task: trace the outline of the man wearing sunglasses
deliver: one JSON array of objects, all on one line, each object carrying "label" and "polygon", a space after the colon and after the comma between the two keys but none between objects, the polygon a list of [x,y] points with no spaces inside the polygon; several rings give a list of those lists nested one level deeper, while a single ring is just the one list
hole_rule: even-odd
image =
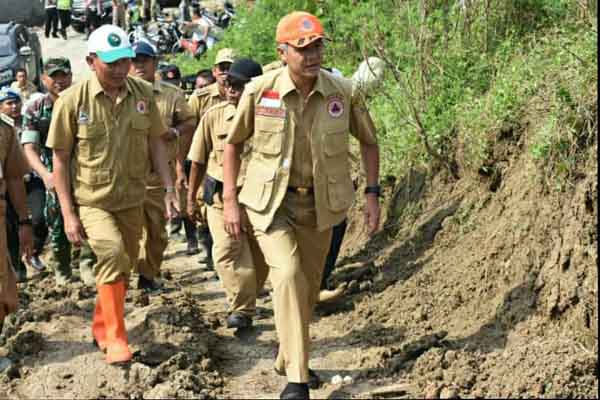
[{"label": "man wearing sunglasses", "polygon": [[[250,327],[256,310],[256,298],[266,279],[268,271],[264,258],[249,225],[247,225],[239,240],[235,240],[226,233],[223,217],[223,200],[222,195],[223,183],[223,145],[234,116],[237,105],[247,83],[253,78],[262,74],[261,66],[252,60],[244,58],[236,60],[229,70],[225,83],[227,101],[214,106],[206,111],[196,131],[188,157],[192,162],[188,203],[191,212],[200,182],[204,181],[203,195],[207,208],[207,218],[210,230],[214,239],[213,254],[216,269],[225,289],[229,305],[228,327],[242,329]],[[243,171],[240,176],[239,185],[243,182]]]},{"label": "man wearing sunglasses", "polygon": [[[216,82],[205,87],[194,91],[188,102],[199,123],[207,110],[213,106],[226,100],[226,92],[225,83],[229,69],[236,58],[236,53],[233,49],[223,48],[217,52],[212,72]],[[206,264],[209,269],[212,264],[212,237],[206,221],[206,208],[200,195],[194,201],[195,204],[193,217],[195,218],[199,226],[198,233],[202,255],[199,261]]]},{"label": "man wearing sunglasses", "polygon": [[[310,341],[309,326],[320,289],[321,277],[332,235],[332,227],[343,220],[354,199],[354,192],[348,156],[350,133],[359,141],[367,178],[366,201],[366,225],[371,235],[378,229],[380,212],[378,198],[379,151],[373,122],[359,95],[353,91],[351,82],[322,70],[325,34],[320,21],[307,12],[294,12],[280,19],[276,32],[277,50],[280,58],[287,65],[260,77],[247,86],[240,100],[224,149],[224,183],[223,194],[225,229],[235,240],[243,234],[243,215],[247,214],[261,249],[270,268],[270,277],[274,291],[273,303],[280,348],[274,365],[276,372],[287,376],[288,383],[280,397],[284,399],[309,399],[309,384],[318,385],[318,376],[308,368]],[[244,183],[238,197],[237,181],[244,142],[251,138],[252,142]],[[245,214],[241,210],[239,203],[245,206]]]}]

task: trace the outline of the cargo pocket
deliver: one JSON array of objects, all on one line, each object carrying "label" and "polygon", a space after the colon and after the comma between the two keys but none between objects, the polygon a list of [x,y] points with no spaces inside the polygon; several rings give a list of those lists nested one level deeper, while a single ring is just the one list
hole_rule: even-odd
[{"label": "cargo pocket", "polygon": [[137,116],[132,119],[129,140],[129,155],[130,159],[129,170],[129,176],[135,178],[144,178],[149,172],[149,161],[148,138],[148,134],[150,126],[150,122],[148,118],[144,116]]},{"label": "cargo pocket", "polygon": [[348,171],[335,174],[328,175],[327,186],[329,209],[333,212],[340,212],[345,211],[351,206],[354,199],[354,193],[352,181]]},{"label": "cargo pocket", "polygon": [[76,136],[78,142],[76,146],[78,159],[87,164],[92,162],[97,159],[101,158],[105,151],[108,145],[108,136],[104,124],[100,122],[95,123],[78,125],[78,128]]},{"label": "cargo pocket", "polygon": [[251,163],[248,167],[243,186],[239,196],[241,202],[254,211],[261,212],[266,209],[272,196],[276,172],[261,166],[257,167]]},{"label": "cargo pocket", "polygon": [[111,177],[110,170],[105,168],[89,168],[81,165],[77,167],[76,173],[76,177],[77,181],[89,186],[104,185],[111,182]]},{"label": "cargo pocket", "polygon": [[216,162],[218,166],[222,167],[223,166],[224,154],[225,142],[227,135],[225,134],[223,135],[218,135],[217,138],[216,142],[214,144],[214,154],[215,162]]},{"label": "cargo pocket", "polygon": [[253,146],[255,150],[266,155],[275,156],[280,154],[282,150],[283,138],[283,132],[285,125],[285,119],[281,118],[263,117],[256,117],[255,124],[255,132],[253,140]]}]

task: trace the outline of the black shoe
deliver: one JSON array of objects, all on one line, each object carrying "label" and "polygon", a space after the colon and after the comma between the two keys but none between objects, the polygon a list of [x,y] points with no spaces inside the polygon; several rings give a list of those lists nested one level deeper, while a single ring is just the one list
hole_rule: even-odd
[{"label": "black shoe", "polygon": [[58,34],[55,32],[53,32],[52,35],[53,38],[59,38]]},{"label": "black shoe", "polygon": [[237,312],[234,312],[227,317],[226,324],[228,328],[235,328],[242,329],[251,327],[253,322],[251,317]]},{"label": "black shoe", "polygon": [[144,277],[145,276],[140,275],[138,281],[138,288],[147,292],[156,292],[162,290],[162,286],[160,283],[153,279],[149,279]]},{"label": "black shoe", "polygon": [[186,255],[190,256],[194,255],[199,254],[200,251],[198,247],[198,243],[191,240],[188,240],[187,245]]},{"label": "black shoe", "polygon": [[321,380],[320,378],[314,370],[310,369],[308,370],[309,376],[309,380],[308,384],[309,388],[314,390],[318,389],[321,385]]},{"label": "black shoe", "polygon": [[67,36],[66,31],[62,31],[61,34],[62,38],[65,40],[67,40]]},{"label": "black shoe", "polygon": [[310,399],[309,393],[309,389],[308,384],[304,383],[288,383],[280,395],[280,399]]}]

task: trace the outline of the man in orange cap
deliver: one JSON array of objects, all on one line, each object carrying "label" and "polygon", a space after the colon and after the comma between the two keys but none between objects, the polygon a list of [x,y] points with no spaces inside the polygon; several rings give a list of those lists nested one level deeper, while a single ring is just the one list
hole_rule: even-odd
[{"label": "man in orange cap", "polygon": [[[279,56],[286,66],[256,78],[246,86],[227,137],[224,153],[224,218],[226,231],[237,240],[241,235],[241,220],[240,203],[244,205],[258,242],[269,266],[274,294],[275,321],[280,343],[275,368],[278,373],[287,375],[288,384],[281,394],[282,399],[309,399],[309,383],[318,383],[318,376],[308,368],[310,339],[309,325],[318,296],[323,268],[329,247],[333,227],[344,219],[354,197],[348,154],[350,133],[359,141],[367,177],[366,200],[366,222],[370,235],[378,229],[380,214],[378,199],[379,152],[373,122],[359,95],[353,91],[351,81],[336,76],[322,69],[325,34],[320,21],[307,12],[292,12],[279,22],[276,35]],[[245,183],[238,195],[236,184],[244,142],[251,137],[252,141]]]}]

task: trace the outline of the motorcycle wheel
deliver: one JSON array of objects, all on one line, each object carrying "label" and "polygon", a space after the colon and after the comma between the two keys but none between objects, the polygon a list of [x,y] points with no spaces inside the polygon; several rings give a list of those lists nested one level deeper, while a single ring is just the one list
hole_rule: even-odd
[{"label": "motorcycle wheel", "polygon": [[203,43],[199,45],[195,53],[194,52],[194,57],[195,59],[199,59],[207,50],[207,45],[204,43]]},{"label": "motorcycle wheel", "polygon": [[171,54],[177,54],[182,52],[182,49],[180,44],[178,43],[180,42],[176,42],[171,48]]}]

